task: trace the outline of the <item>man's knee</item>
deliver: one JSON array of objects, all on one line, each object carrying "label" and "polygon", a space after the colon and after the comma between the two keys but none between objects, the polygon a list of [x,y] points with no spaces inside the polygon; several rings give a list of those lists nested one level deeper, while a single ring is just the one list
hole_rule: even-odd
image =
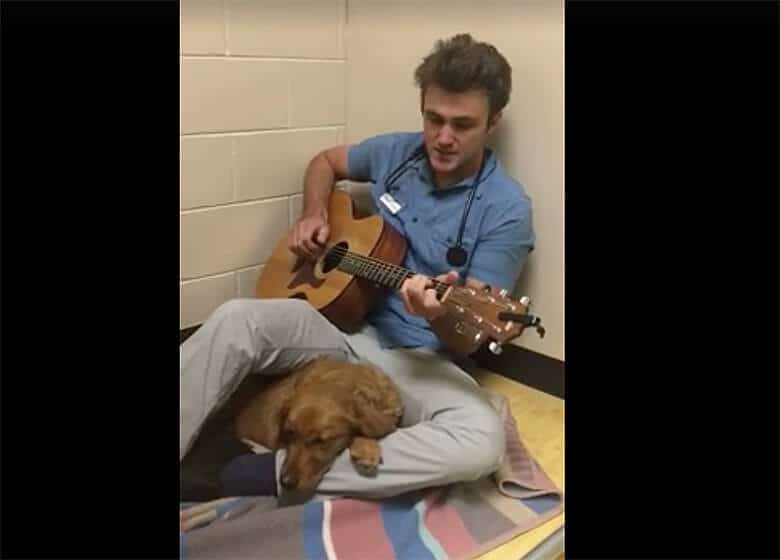
[{"label": "man's knee", "polygon": [[452,427],[452,432],[456,437],[458,444],[449,460],[454,478],[460,481],[473,481],[489,475],[497,471],[504,456],[506,440],[505,432],[502,420],[492,407],[480,407],[468,412],[468,419],[459,425]]},{"label": "man's knee", "polygon": [[268,299],[234,298],[219,305],[212,314],[212,319],[217,321],[228,320],[246,320],[262,318],[267,321],[284,318],[288,319],[292,317],[305,315],[314,312],[313,307],[304,300],[291,298],[287,299]]}]

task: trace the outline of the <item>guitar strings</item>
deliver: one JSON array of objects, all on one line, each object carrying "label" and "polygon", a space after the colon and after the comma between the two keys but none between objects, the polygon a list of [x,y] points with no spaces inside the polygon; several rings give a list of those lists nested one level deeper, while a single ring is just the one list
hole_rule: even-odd
[{"label": "guitar strings", "polygon": [[[388,274],[396,285],[402,280],[414,276],[413,272],[403,267],[351,252],[343,247],[336,245],[325,256],[325,260],[330,264],[337,267],[342,264],[348,264],[353,267],[365,266],[372,270],[357,272],[370,275],[374,273],[381,274],[381,278],[370,278],[379,281],[387,282]],[[460,287],[452,286],[431,278],[438,296],[443,296],[449,288],[453,288],[450,298],[451,302],[465,310],[470,307],[468,303],[460,300],[459,295]],[[489,320],[482,318],[483,324],[498,333],[502,332],[500,326]],[[338,258],[338,262],[334,262],[333,256]]]},{"label": "guitar strings", "polygon": [[[404,280],[414,275],[414,273],[403,267],[383,262],[379,260],[353,253],[341,246],[337,245],[332,248],[324,257],[329,264],[337,266],[348,259],[360,265],[364,265],[370,270],[366,271],[359,271],[368,274],[376,272],[381,275],[384,281],[389,274],[396,285]],[[439,296],[443,296],[450,287],[449,285],[431,278],[435,290]],[[334,263],[330,257],[334,256],[339,257],[339,262]]]}]

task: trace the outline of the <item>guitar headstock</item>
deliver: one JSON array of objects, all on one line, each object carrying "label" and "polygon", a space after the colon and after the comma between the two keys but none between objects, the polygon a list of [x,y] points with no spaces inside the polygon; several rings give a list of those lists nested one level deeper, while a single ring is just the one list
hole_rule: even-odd
[{"label": "guitar headstock", "polygon": [[509,297],[507,289],[497,290],[487,286],[481,289],[464,286],[452,286],[440,301],[449,311],[439,323],[440,331],[444,332],[445,321],[447,332],[445,343],[451,348],[457,347],[459,352],[471,353],[486,343],[491,353],[500,354],[502,345],[520,336],[527,327],[535,327],[540,337],[544,336],[544,329],[540,323],[540,318],[529,314],[530,298],[526,297],[516,300]]}]

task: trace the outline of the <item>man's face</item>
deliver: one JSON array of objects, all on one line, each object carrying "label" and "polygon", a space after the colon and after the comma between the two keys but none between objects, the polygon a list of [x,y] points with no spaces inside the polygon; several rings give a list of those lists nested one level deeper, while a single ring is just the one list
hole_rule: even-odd
[{"label": "man's face", "polygon": [[477,172],[482,154],[488,138],[498,120],[499,115],[495,115],[488,127],[489,102],[486,93],[480,90],[472,90],[461,93],[451,93],[432,84],[425,92],[422,108],[424,137],[431,167],[437,179],[455,182]]}]

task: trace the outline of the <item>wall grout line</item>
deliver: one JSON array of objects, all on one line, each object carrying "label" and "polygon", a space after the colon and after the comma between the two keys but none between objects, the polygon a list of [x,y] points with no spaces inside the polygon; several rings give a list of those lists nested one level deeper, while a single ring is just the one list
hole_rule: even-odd
[{"label": "wall grout line", "polygon": [[230,270],[203,275],[194,277],[186,278],[180,278],[180,284],[187,284],[199,281],[208,279],[217,278],[229,275],[237,276],[236,272],[239,269],[230,269]]},{"label": "wall grout line", "polygon": [[291,72],[287,72],[287,86],[288,92],[287,107],[287,123],[288,129],[292,127],[293,117],[292,119],[293,111],[293,77]]},{"label": "wall grout line", "polygon": [[263,61],[274,62],[312,62],[335,63],[346,63],[346,58],[326,58],[304,57],[277,57],[246,55],[228,54],[224,55],[214,54],[182,54],[181,57],[188,60],[226,60],[230,59]]},{"label": "wall grout line", "polygon": [[345,28],[348,22],[347,20],[348,0],[340,0],[340,14],[338,30],[339,36],[339,52],[342,56],[345,62],[347,61],[345,42],[344,38],[345,32]]},{"label": "wall grout line", "polygon": [[274,133],[297,132],[303,132],[336,129],[345,127],[345,123],[328,124],[304,127],[295,127],[256,129],[234,130],[184,133],[180,134],[180,138],[201,138],[231,136],[245,136],[262,133],[270,134]]},{"label": "wall grout line", "polygon": [[222,277],[229,275],[234,275],[238,280],[238,273],[247,271],[254,268],[266,266],[265,265],[267,261],[261,263],[239,267],[240,268],[231,269],[224,271],[216,272],[203,275],[184,278],[180,278],[180,284],[187,284],[209,279]]},{"label": "wall grout line", "polygon": [[230,170],[231,190],[232,202],[238,202],[238,195],[236,171],[237,156],[236,151],[236,142],[234,137],[230,137],[231,153]]},{"label": "wall grout line", "polygon": [[290,194],[279,195],[271,197],[263,198],[250,199],[212,205],[205,205],[184,209],[180,209],[180,216],[205,212],[218,209],[252,205],[264,202],[276,202],[287,199],[289,197],[300,193],[288,193]]},{"label": "wall grout line", "polygon": [[228,0],[223,0],[223,11],[224,25],[225,51],[225,55],[230,57],[229,42],[229,36],[228,38],[229,30],[229,13]]}]

